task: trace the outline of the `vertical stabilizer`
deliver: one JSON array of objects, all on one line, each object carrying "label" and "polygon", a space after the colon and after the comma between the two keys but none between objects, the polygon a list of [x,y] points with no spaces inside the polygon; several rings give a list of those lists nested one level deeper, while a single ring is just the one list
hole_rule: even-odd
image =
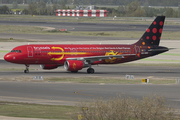
[{"label": "vertical stabilizer", "polygon": [[161,36],[163,29],[164,24],[165,16],[157,16],[156,18],[149,27],[140,39],[139,41],[134,44],[134,45],[139,46],[159,46],[159,41],[160,43]]}]

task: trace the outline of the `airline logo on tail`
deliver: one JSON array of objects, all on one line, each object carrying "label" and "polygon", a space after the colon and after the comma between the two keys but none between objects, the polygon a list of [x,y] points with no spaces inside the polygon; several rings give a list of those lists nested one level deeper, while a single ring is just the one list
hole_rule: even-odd
[{"label": "airline logo on tail", "polygon": [[157,47],[159,44],[159,42],[161,38],[161,36],[163,29],[164,21],[165,17],[164,16],[160,16],[156,18],[149,27],[144,34],[137,43],[134,44],[138,46],[139,46],[143,45],[141,46],[148,46],[148,47],[156,45]]}]

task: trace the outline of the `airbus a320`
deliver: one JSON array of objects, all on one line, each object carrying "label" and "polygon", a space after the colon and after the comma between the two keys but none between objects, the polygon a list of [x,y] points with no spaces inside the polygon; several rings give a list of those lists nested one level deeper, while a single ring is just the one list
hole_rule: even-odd
[{"label": "airbus a320", "polygon": [[33,64],[39,64],[41,68],[45,70],[49,70],[57,68],[60,66],[64,66],[64,67],[67,71],[76,72],[84,68],[88,68],[86,73],[94,73],[95,71],[92,67],[92,65],[103,64],[115,64],[128,62],[137,60],[152,56],[168,51],[169,49],[166,47],[159,46],[160,41],[165,19],[165,16],[158,16],[152,23],[139,40],[135,43],[130,45],[118,44],[75,44],[77,45],[69,44],[36,44],[24,45],[16,47],[10,52],[5,55],[4,58],[7,61],[12,63],[23,64],[26,66],[24,73],[29,73],[29,66]]}]

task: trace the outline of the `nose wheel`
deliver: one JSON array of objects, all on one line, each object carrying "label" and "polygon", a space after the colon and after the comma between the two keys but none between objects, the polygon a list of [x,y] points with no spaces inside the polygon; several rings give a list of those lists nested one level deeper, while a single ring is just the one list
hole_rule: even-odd
[{"label": "nose wheel", "polygon": [[87,73],[92,74],[96,71],[92,68],[88,68],[87,71]]},{"label": "nose wheel", "polygon": [[24,65],[26,66],[26,70],[25,68],[24,73],[29,73],[29,65]]}]

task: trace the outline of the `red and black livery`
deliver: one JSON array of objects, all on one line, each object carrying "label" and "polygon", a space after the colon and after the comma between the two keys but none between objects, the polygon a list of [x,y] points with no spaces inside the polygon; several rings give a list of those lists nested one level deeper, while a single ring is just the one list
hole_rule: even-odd
[{"label": "red and black livery", "polygon": [[169,50],[167,47],[163,47],[159,46],[159,45],[164,24],[165,16],[158,16],[153,22],[150,26],[145,32],[143,36],[135,43],[130,45],[120,44],[103,44],[105,45],[99,44],[75,44],[77,45],[69,44],[39,44],[25,45],[16,47],[10,52],[4,56],[4,59],[9,62],[20,64],[25,64],[27,68],[23,71],[26,73],[30,72],[29,71],[29,65],[34,64],[40,64],[41,68],[47,70],[54,69],[60,66],[64,66],[64,67],[67,71],[76,72],[77,72],[82,69],[88,67],[87,72],[88,73],[94,73],[94,68],[93,70],[92,65],[101,64],[115,64],[128,62],[137,60],[151,56],[152,56],[165,52]]}]

